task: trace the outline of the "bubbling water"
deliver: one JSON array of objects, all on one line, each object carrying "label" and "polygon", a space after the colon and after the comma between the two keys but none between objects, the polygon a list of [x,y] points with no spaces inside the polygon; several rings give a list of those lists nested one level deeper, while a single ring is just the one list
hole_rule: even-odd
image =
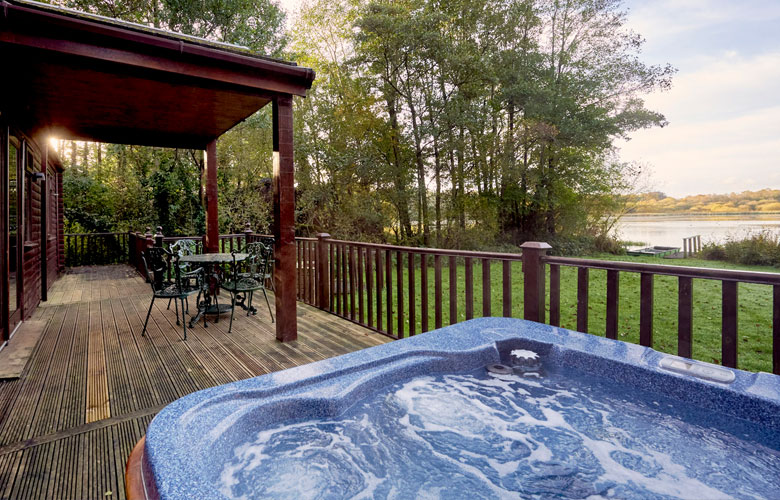
[{"label": "bubbling water", "polygon": [[[780,483],[780,452],[751,439],[742,439],[717,428],[695,424],[697,408],[688,408],[682,417],[678,412],[680,404],[650,395],[638,397],[635,391],[580,374],[567,376],[556,374],[539,380],[512,375],[489,375],[481,373],[427,376],[397,384],[354,405],[339,417],[286,424],[260,431],[252,439],[236,448],[232,459],[222,467],[219,491],[233,499],[268,498],[556,498],[766,498],[777,493]],[[746,423],[740,430],[753,428]]]}]

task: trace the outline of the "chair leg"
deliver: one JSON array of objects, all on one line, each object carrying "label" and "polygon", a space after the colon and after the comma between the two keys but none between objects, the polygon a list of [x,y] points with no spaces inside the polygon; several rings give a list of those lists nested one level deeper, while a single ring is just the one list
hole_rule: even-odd
[{"label": "chair leg", "polygon": [[235,308],[236,298],[236,294],[232,292],[231,297],[231,304],[232,302],[230,321],[228,333],[232,333],[232,326]]},{"label": "chair leg", "polygon": [[155,297],[153,296],[151,301],[147,315],[142,333],[142,336],[145,336],[149,319],[150,317]]},{"label": "chair leg", "polygon": [[[187,324],[185,313],[185,299],[183,296],[181,299],[182,320],[184,335],[184,341],[188,340],[187,339],[187,329],[186,322]],[[177,318],[178,320],[178,315]]]},{"label": "chair leg", "polygon": [[167,306],[167,310],[170,310],[171,301],[174,300],[169,298],[168,304]]},{"label": "chair leg", "polygon": [[252,311],[252,307],[253,297],[254,291],[250,291],[246,293],[248,294],[247,301],[247,311],[246,315],[249,316]]},{"label": "chair leg", "polygon": [[[169,299],[169,303],[170,305],[170,300],[173,300],[174,302],[176,313],[176,317],[177,319],[176,324],[179,325],[180,323],[179,313],[178,306],[178,299]],[[182,313],[183,311],[183,305],[182,307]]]},{"label": "chair leg", "polygon": [[273,313],[271,309],[270,303],[268,298],[267,295],[265,288],[262,289],[262,290],[267,304],[272,321],[272,324],[275,320],[274,319]]},{"label": "chair leg", "polygon": [[214,297],[215,308],[216,312],[214,324],[218,323],[220,314],[219,313],[219,307],[218,296],[216,292],[215,290]]}]

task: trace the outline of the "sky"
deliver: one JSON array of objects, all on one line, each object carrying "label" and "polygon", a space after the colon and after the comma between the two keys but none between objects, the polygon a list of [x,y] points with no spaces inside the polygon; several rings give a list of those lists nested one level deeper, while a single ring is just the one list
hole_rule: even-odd
[{"label": "sky", "polygon": [[670,91],[648,95],[645,100],[647,107],[663,113],[669,122],[667,127],[635,132],[630,141],[619,143],[622,160],[640,162],[651,168],[651,187],[672,196],[706,193],[726,193],[780,187],[780,0],[632,0],[627,3],[629,10],[629,25],[647,40],[641,55],[644,62],[655,64],[670,63],[678,69]]},{"label": "sky", "polygon": [[[669,126],[634,132],[630,140],[617,143],[622,161],[640,162],[651,172],[645,182],[649,188],[676,197],[694,194],[727,193],[767,188],[780,189],[780,0],[627,0],[628,26],[646,39],[640,58],[647,64],[670,64],[678,69],[671,90],[645,96],[647,108],[663,113],[669,122]],[[301,2],[297,0],[280,0],[281,4],[291,15]]]}]

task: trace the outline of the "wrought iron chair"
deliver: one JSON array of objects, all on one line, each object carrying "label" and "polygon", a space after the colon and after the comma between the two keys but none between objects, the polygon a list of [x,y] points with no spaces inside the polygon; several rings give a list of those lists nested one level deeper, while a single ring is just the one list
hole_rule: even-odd
[{"label": "wrought iron chair", "polygon": [[275,291],[274,286],[274,238],[264,237],[249,244],[244,248],[244,252],[250,255],[245,262],[244,271],[238,274],[243,278],[248,276],[256,279],[260,279],[259,263],[267,256],[265,269],[262,273],[264,281],[263,284],[268,284],[268,288]]},{"label": "wrought iron chair", "polygon": [[274,251],[265,244],[258,242],[247,245],[246,252],[250,255],[244,262],[236,262],[235,252],[233,252],[232,272],[229,278],[221,283],[221,288],[231,293],[231,302],[232,306],[229,332],[232,332],[232,325],[236,304],[247,310],[247,315],[257,313],[256,309],[252,305],[254,292],[259,290],[263,292],[272,322],[274,322],[274,317],[267,294],[265,285],[268,274],[268,269]]},{"label": "wrought iron chair", "polygon": [[[176,325],[183,324],[184,340],[187,340],[186,317],[186,300],[189,296],[200,292],[201,288],[200,283],[202,274],[201,270],[193,271],[183,278],[178,260],[179,256],[159,247],[152,247],[147,249],[142,257],[147,278],[151,285],[153,294],[142,333],[144,337],[155,299],[159,298],[163,299],[167,298],[175,301],[177,318]],[[181,301],[181,324],[179,316],[179,301]]]},{"label": "wrought iron chair", "polygon": [[[194,240],[186,239],[182,239],[174,242],[169,248],[170,253],[175,254],[179,259],[185,256],[197,254],[197,244]],[[183,279],[198,275],[202,272],[200,268],[194,268],[192,264],[187,262],[179,262],[178,266],[181,271]],[[189,296],[185,299],[186,305],[186,312],[189,313]],[[170,309],[171,301],[174,299],[169,299],[167,308]]]}]

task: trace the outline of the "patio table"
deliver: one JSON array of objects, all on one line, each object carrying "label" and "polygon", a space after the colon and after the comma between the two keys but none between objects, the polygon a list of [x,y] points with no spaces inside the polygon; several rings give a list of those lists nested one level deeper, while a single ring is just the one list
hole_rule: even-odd
[{"label": "patio table", "polygon": [[203,287],[202,296],[202,300],[199,300],[197,305],[198,313],[190,321],[190,329],[194,326],[201,317],[204,317],[204,327],[207,326],[204,315],[208,314],[214,314],[218,315],[231,310],[232,306],[229,304],[219,304],[216,296],[219,289],[220,273],[215,271],[215,267],[218,268],[221,264],[233,262],[234,256],[236,262],[242,261],[248,258],[248,254],[244,253],[207,253],[182,256],[179,260],[180,263],[188,263],[201,266],[203,268],[206,282]]}]

